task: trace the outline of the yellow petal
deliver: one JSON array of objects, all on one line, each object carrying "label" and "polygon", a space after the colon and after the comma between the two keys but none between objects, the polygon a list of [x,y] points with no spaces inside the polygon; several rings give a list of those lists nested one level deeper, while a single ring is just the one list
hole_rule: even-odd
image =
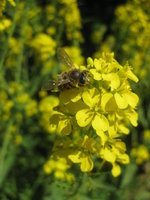
[{"label": "yellow petal", "polygon": [[96,133],[100,138],[101,140],[101,144],[104,146],[108,138],[104,132],[100,130],[97,130]]},{"label": "yellow petal", "polygon": [[83,109],[79,111],[76,113],[76,118],[77,122],[80,127],[84,127],[88,125],[92,120],[94,114],[93,113],[88,110],[90,109]]},{"label": "yellow petal", "polygon": [[102,153],[104,159],[109,162],[112,163],[114,163],[116,159],[116,155],[111,151],[107,148],[103,149],[101,153]]},{"label": "yellow petal", "polygon": [[128,68],[127,74],[128,78],[134,81],[134,82],[138,82],[139,81],[136,75],[129,69]]},{"label": "yellow petal", "polygon": [[69,119],[64,119],[66,120],[60,120],[58,124],[58,133],[62,134],[63,135],[69,135],[71,133],[72,129],[71,124]]},{"label": "yellow petal", "polygon": [[112,175],[115,177],[119,176],[121,173],[121,169],[119,165],[115,164],[113,164],[113,167],[111,171]]},{"label": "yellow petal", "polygon": [[97,59],[94,59],[94,65],[95,67],[98,71],[101,70],[101,61]]},{"label": "yellow petal", "polygon": [[61,101],[65,104],[69,103],[70,101],[75,102],[77,102],[80,98],[81,100],[81,93],[80,89],[76,88],[73,89],[65,90],[62,92],[61,91],[60,97],[60,101]]},{"label": "yellow petal", "polygon": [[108,132],[110,137],[112,138],[116,135],[116,131],[114,125],[110,126],[109,127]]},{"label": "yellow petal", "polygon": [[81,162],[80,153],[81,152],[76,152],[76,153],[69,155],[68,158],[74,163],[80,163]]},{"label": "yellow petal", "polygon": [[92,121],[92,125],[93,127],[96,131],[101,130],[105,131],[108,130],[109,124],[107,118],[103,115],[96,115]]},{"label": "yellow petal", "polygon": [[138,125],[137,122],[138,118],[138,114],[133,110],[129,113],[128,114],[127,116],[132,125],[136,127]]},{"label": "yellow petal", "polygon": [[119,157],[120,162],[123,164],[129,164],[130,160],[129,156],[128,155],[124,153],[125,154],[120,154]]},{"label": "yellow petal", "polygon": [[112,111],[116,110],[117,106],[114,98],[112,94],[113,93],[105,93],[102,97],[101,101],[101,105],[104,110],[108,111]]},{"label": "yellow petal", "polygon": [[110,87],[114,89],[117,89],[120,85],[120,80],[118,75],[116,74],[118,73],[110,73],[108,74],[104,74],[102,75],[103,79],[110,82]]},{"label": "yellow petal", "polygon": [[86,157],[82,158],[81,165],[80,167],[82,172],[88,172],[92,170],[94,165],[92,160],[91,157],[87,156],[89,157]]},{"label": "yellow petal", "polygon": [[95,105],[99,102],[100,98],[99,92],[94,88],[93,89],[89,89],[88,91],[83,92],[82,96],[84,103],[90,107],[93,107],[91,108],[95,107]]},{"label": "yellow petal", "polygon": [[87,64],[89,65],[87,65],[90,69],[90,66],[93,67],[93,63],[94,65],[93,60],[91,57],[88,57],[87,60]]},{"label": "yellow petal", "polygon": [[135,108],[136,107],[139,100],[139,98],[136,94],[132,92],[127,92],[129,93],[124,93],[123,95],[127,101],[129,105],[133,108]]},{"label": "yellow petal", "polygon": [[128,104],[127,100],[122,96],[118,93],[114,93],[116,94],[114,95],[117,106],[121,109],[123,109],[127,108]]},{"label": "yellow petal", "polygon": [[121,124],[119,125],[118,126],[119,132],[123,133],[127,135],[131,132],[130,131],[125,125]]},{"label": "yellow petal", "polygon": [[97,71],[96,69],[91,69],[90,71],[93,76],[94,79],[97,80],[101,80],[102,79],[102,75],[98,72]]}]

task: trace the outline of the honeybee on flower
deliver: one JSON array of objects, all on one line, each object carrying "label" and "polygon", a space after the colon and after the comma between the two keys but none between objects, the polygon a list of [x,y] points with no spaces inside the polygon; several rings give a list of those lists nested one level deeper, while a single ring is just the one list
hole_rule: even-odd
[{"label": "honeybee on flower", "polygon": [[[55,156],[60,156],[70,160],[71,162],[80,164],[80,168],[82,172],[88,172],[93,170],[94,166],[94,161],[96,158],[101,159],[101,161],[112,163],[112,173],[114,177],[118,176],[121,172],[120,164],[128,164],[130,160],[128,155],[126,153],[126,144],[120,139],[123,134],[129,134],[128,124],[132,124],[133,126],[137,126],[137,122],[138,116],[135,110],[139,99],[137,95],[132,91],[128,79],[138,83],[138,78],[133,73],[131,68],[127,63],[125,66],[121,66],[115,59],[113,53],[105,53],[99,58],[97,59],[87,58],[87,65],[82,68],[88,72],[85,81],[88,77],[88,81],[83,84],[84,87],[80,87],[79,82],[77,82],[79,88],[61,85],[59,100],[59,105],[53,109],[53,113],[50,118],[50,124],[55,126],[58,133],[59,134],[67,139],[69,138],[69,142],[64,143],[61,139],[60,146],[54,145],[54,149],[53,149]],[[69,58],[64,60],[66,62],[71,59]],[[89,82],[89,77],[92,81]]]},{"label": "honeybee on flower", "polygon": [[59,61],[63,64],[69,68],[69,70],[61,73],[59,76],[58,80],[49,80],[42,88],[42,90],[59,91],[57,90],[62,91],[68,89],[80,87],[87,85],[89,81],[88,72],[87,70],[81,70],[76,68],[73,63],[71,59],[64,49],[62,48],[58,48],[57,53]]}]

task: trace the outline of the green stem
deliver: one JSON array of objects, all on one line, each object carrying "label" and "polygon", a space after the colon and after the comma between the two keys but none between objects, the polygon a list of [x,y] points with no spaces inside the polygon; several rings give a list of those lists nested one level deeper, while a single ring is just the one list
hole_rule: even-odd
[{"label": "green stem", "polygon": [[20,46],[20,53],[19,53],[16,65],[16,69],[15,78],[16,82],[20,82],[21,74],[21,68],[23,59],[24,45],[26,31],[26,27],[28,19],[27,16],[28,10],[29,9],[25,7],[23,12],[21,24],[20,30],[21,30],[20,38],[18,42],[19,42]]},{"label": "green stem", "polygon": [[8,151],[8,147],[10,142],[10,136],[11,132],[10,129],[12,122],[10,122],[8,126],[8,128],[5,133],[4,139],[0,153],[0,188],[1,188],[3,180],[4,163],[4,161]]},{"label": "green stem", "polygon": [[15,8],[14,9],[14,14],[12,22],[12,25],[8,35],[7,39],[5,43],[5,47],[1,53],[0,68],[0,73],[1,71],[0,75],[1,77],[0,79],[3,80],[4,80],[5,72],[4,64],[7,54],[9,46],[9,41],[13,34],[16,26],[16,19],[18,7],[18,4],[19,0],[17,0],[16,4],[17,3]]},{"label": "green stem", "polygon": [[99,172],[103,167],[106,161],[104,160],[103,160],[100,165],[98,169]]}]

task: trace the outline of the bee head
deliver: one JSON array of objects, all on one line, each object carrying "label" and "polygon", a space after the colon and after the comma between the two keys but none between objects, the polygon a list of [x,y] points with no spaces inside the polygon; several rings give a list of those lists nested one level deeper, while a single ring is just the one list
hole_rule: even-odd
[{"label": "bee head", "polygon": [[74,80],[79,80],[80,76],[80,72],[78,70],[74,70],[70,72],[70,77]]}]

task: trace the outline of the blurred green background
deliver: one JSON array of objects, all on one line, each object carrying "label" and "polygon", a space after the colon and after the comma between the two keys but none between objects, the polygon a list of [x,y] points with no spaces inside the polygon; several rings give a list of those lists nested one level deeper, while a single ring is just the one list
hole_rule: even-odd
[{"label": "blurred green background", "polygon": [[[150,83],[150,0],[104,0],[100,1],[72,0],[4,0],[0,0],[0,200],[25,200],[36,199],[41,200],[72,199],[77,200],[102,199],[106,200],[110,199],[127,200],[150,200]],[[64,47],[74,62],[79,65],[84,65],[87,57],[100,57],[103,52],[114,52],[116,60],[123,64],[128,61],[139,79],[139,83],[133,86],[133,90],[137,93],[140,99],[138,107],[139,120],[137,128],[131,128],[131,133],[124,140],[126,143],[131,160],[129,165],[122,167],[122,173],[120,177],[114,178],[106,169],[100,173],[94,172],[89,175],[80,172],[73,168],[69,170],[63,161],[59,163],[52,163],[49,161],[54,142],[58,136],[55,134],[55,130],[49,126],[49,120],[53,107],[58,104],[58,94],[52,94],[41,90],[42,85],[48,80],[57,78],[57,74],[61,72],[60,65],[57,59],[56,51],[59,46]]]}]

